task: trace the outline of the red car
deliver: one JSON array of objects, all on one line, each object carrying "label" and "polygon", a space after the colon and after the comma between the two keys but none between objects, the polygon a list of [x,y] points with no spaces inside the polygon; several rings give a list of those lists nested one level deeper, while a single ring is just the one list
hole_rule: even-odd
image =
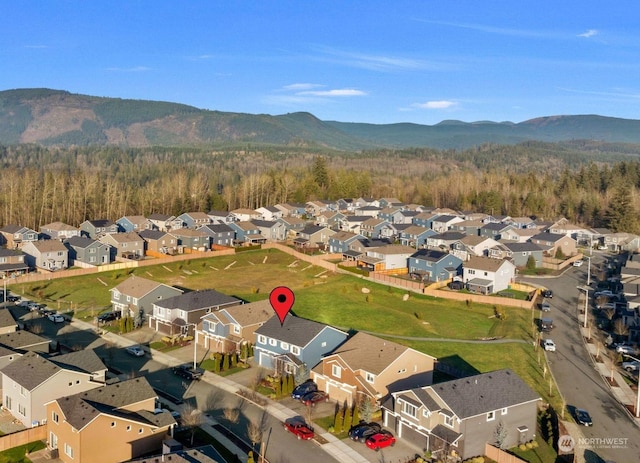
[{"label": "red car", "polygon": [[313,391],[306,394],[300,399],[303,404],[313,406],[318,402],[323,402],[321,401],[328,402],[329,400],[329,396],[326,392],[322,391]]},{"label": "red car", "polygon": [[303,422],[284,422],[284,428],[288,431],[295,435],[299,440],[310,440],[314,438],[314,432],[312,428]]},{"label": "red car", "polygon": [[367,438],[366,442],[366,446],[373,450],[377,451],[382,448],[384,448],[395,445],[396,439],[391,433],[387,432],[379,432]]}]

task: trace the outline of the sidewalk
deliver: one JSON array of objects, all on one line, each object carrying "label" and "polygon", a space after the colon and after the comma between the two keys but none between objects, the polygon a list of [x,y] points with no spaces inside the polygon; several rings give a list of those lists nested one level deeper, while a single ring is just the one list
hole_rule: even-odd
[{"label": "sidewalk", "polygon": [[[329,455],[341,463],[370,463],[368,459],[331,434],[315,426],[318,434],[327,442],[319,446]],[[99,332],[104,340],[117,346],[124,347],[139,344],[140,339],[132,339],[101,330],[92,324],[74,319],[71,324],[78,329]],[[193,349],[189,347],[172,351],[168,354],[152,350],[151,355],[154,360],[168,366],[173,366],[185,363],[185,356],[187,361],[193,358]],[[243,463],[247,461],[246,453],[226,437],[211,426],[216,422],[209,417],[205,417],[206,426],[201,428],[211,435],[228,449],[237,455]],[[225,377],[220,376],[210,372],[206,372],[201,380],[232,394],[236,394],[240,389],[250,390],[244,386]],[[276,419],[282,422],[289,418],[294,418],[299,414],[277,402],[263,397],[267,404],[262,408]]]}]

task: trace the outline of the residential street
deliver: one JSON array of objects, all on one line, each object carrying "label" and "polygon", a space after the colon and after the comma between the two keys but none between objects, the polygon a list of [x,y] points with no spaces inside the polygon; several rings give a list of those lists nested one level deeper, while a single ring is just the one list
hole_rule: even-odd
[{"label": "residential street", "polygon": [[[577,287],[586,285],[587,268],[586,265],[578,268],[570,267],[559,277],[522,279],[553,290],[554,296],[551,302],[552,309],[548,316],[553,318],[555,327],[550,336],[555,342],[557,347],[556,352],[548,352],[550,367],[567,405],[566,413],[571,413],[577,408],[584,408],[590,412],[593,422],[593,427],[579,427],[587,440],[577,442],[576,447],[583,455],[586,462],[613,461],[619,463],[637,461],[640,454],[640,429],[614,397],[605,381],[596,370],[588,354],[579,329],[579,323],[583,323],[583,318],[578,319],[577,314],[578,296],[580,292]],[[601,261],[605,257],[601,254],[592,259],[592,265]]]}]

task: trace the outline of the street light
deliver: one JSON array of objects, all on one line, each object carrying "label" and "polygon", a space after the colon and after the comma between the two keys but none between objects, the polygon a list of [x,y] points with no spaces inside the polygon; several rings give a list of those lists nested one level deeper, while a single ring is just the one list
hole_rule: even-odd
[{"label": "street light", "polygon": [[590,273],[591,275],[590,268],[590,264],[591,256],[584,256],[588,261],[587,281],[587,286],[590,286]]},{"label": "street light", "polygon": [[588,310],[588,308],[589,288],[582,287],[578,286],[577,289],[584,291],[585,291],[585,295],[584,322],[584,328],[587,328]]}]

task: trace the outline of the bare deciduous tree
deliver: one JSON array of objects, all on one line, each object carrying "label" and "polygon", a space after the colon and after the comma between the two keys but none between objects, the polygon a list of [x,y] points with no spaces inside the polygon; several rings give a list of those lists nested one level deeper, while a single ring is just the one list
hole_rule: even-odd
[{"label": "bare deciduous tree", "polygon": [[201,411],[189,404],[182,405],[181,412],[182,418],[181,418],[183,426],[189,428],[190,432],[190,445],[193,446],[196,429],[202,425],[204,421],[204,417]]}]

